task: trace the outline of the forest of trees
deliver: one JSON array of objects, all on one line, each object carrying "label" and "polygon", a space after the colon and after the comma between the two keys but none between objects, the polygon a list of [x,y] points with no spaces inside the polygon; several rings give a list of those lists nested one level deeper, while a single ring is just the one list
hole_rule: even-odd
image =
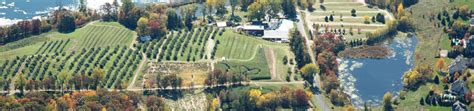
[{"label": "forest of trees", "polygon": [[215,97],[208,97],[208,103],[210,107],[210,110],[216,110],[217,108],[221,108],[224,110],[230,110],[228,109],[237,110],[246,110],[250,111],[255,110],[274,110],[278,108],[305,109],[309,107],[309,103],[308,102],[313,95],[310,91],[306,91],[302,89],[292,89],[288,87],[283,87],[279,89],[281,90],[265,92],[259,89],[241,90],[228,90],[222,91]]},{"label": "forest of trees", "polygon": [[4,109],[15,110],[24,110],[55,111],[78,110],[83,111],[118,110],[138,110],[139,108],[138,103],[143,102],[147,106],[148,110],[164,110],[166,105],[163,99],[159,97],[155,96],[147,96],[143,97],[139,93],[124,91],[125,92],[113,91],[108,91],[104,89],[100,89],[96,91],[87,91],[75,92],[60,94],[62,93],[40,92],[34,92],[28,93],[22,97],[18,97],[11,96],[7,97],[3,96],[0,96],[0,108]]}]

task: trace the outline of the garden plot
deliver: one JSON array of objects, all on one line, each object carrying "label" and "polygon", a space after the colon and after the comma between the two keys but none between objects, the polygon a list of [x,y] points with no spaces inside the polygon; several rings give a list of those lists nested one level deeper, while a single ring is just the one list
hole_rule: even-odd
[{"label": "garden plot", "polygon": [[[177,74],[178,77],[180,77],[184,80],[183,82],[183,86],[198,85],[204,85],[204,81],[211,69],[210,68],[210,63],[206,62],[197,62],[193,63],[179,62],[160,62],[158,63],[154,62],[150,62],[147,67],[144,71],[143,80],[140,82],[136,82],[143,84],[144,81],[154,81],[156,77],[157,74],[161,75],[161,77],[172,74]],[[136,85],[134,86],[138,86],[140,85]]]}]

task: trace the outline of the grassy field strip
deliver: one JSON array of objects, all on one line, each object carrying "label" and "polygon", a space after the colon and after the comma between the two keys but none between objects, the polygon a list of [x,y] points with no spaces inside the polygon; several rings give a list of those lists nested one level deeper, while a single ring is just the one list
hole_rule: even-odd
[{"label": "grassy field strip", "polygon": [[[362,22],[365,21],[363,17],[349,18],[351,17],[344,18],[343,16],[343,21],[340,21],[340,18],[338,17],[334,19],[334,22],[323,22],[326,23],[343,22],[346,23],[361,23],[366,24],[364,23]],[[318,16],[314,18],[309,19],[311,20],[309,21],[325,21],[324,19],[326,18],[323,16]],[[379,22],[375,22],[375,23],[370,20],[370,24],[368,25],[373,24],[378,24],[383,25],[383,23]]]},{"label": "grassy field strip", "polygon": [[82,39],[80,43],[82,43],[82,45],[80,45],[82,49],[84,46],[88,46],[86,45],[91,41],[93,41],[90,37],[94,34],[89,32],[96,31],[102,32],[103,30],[99,28],[100,29],[96,29],[99,27],[91,27],[94,29],[91,29],[86,32],[83,32],[87,34],[80,39]]},{"label": "grassy field strip", "polygon": [[[324,14],[329,15],[334,13],[337,16],[341,14],[343,14],[343,16],[352,16],[351,13],[351,9],[347,9],[349,10],[330,10],[326,11],[318,10],[311,12],[311,16],[317,16],[321,14]],[[376,15],[378,13],[382,13],[382,11],[375,10],[371,11],[360,11],[356,10],[356,15],[358,16],[371,14]]]},{"label": "grassy field strip", "polygon": [[[243,51],[248,51],[247,47],[249,47],[249,44],[248,43],[244,43],[244,46],[242,47]],[[240,53],[237,58],[245,58],[245,54],[244,53]],[[251,46],[250,45],[250,47],[251,47]]]}]

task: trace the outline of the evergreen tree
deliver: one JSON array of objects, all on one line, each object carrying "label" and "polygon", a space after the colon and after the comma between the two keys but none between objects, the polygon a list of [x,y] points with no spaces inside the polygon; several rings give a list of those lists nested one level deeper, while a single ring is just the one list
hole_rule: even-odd
[{"label": "evergreen tree", "polygon": [[295,0],[282,0],[282,9],[283,11],[285,16],[289,18],[296,18],[297,13],[296,8],[294,5],[295,4]]},{"label": "evergreen tree", "polygon": [[434,79],[434,83],[437,84],[439,84],[439,78],[437,74]]},{"label": "evergreen tree", "polygon": [[181,19],[178,15],[174,9],[168,9],[167,12],[168,19],[167,24],[167,28],[170,30],[177,30],[182,27],[182,23]]},{"label": "evergreen tree", "polygon": [[58,25],[57,27],[59,32],[66,33],[72,32],[74,31],[76,27],[75,23],[75,19],[73,15],[68,12],[64,11],[62,11],[61,18],[60,17]]},{"label": "evergreen tree", "polygon": [[419,102],[421,104],[419,105],[424,105],[425,102],[422,96]]}]

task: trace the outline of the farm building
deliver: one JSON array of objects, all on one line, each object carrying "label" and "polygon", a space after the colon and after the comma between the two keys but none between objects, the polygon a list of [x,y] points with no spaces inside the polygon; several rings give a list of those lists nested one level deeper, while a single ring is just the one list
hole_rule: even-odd
[{"label": "farm building", "polygon": [[237,29],[242,30],[251,35],[258,36],[263,36],[264,34],[264,26],[256,25],[248,25],[246,26],[241,26],[237,27]]},{"label": "farm building", "polygon": [[264,32],[264,36],[262,36],[262,39],[271,41],[282,42],[289,42],[289,31],[283,31],[267,30],[269,31],[265,30]]},{"label": "farm building", "polygon": [[263,39],[271,41],[282,42],[289,42],[289,29],[291,29],[295,26],[293,26],[293,22],[289,20],[284,20],[277,22],[275,26],[274,25],[274,30],[265,30],[263,35],[262,38]]},{"label": "farm building", "polygon": [[461,97],[465,95],[463,94],[466,94],[469,90],[466,85],[466,82],[464,80],[460,79],[457,80],[451,84],[451,90],[450,90],[453,95],[457,96],[461,96]]}]

